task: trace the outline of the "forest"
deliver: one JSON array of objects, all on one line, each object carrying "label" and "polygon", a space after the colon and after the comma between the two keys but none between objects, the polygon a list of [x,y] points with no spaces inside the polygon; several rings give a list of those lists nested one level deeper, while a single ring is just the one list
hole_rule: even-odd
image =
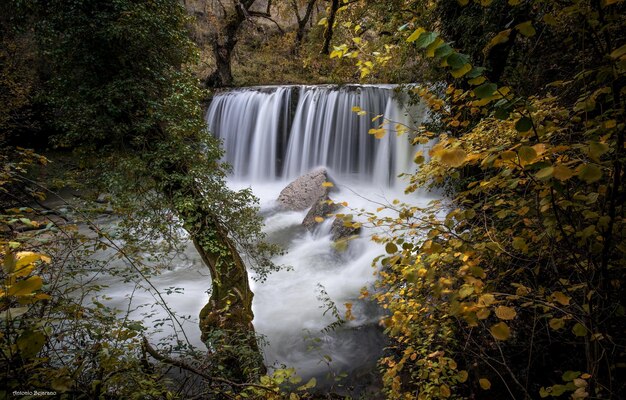
[{"label": "forest", "polygon": [[0,4],[0,368],[0,397],[8,399],[364,399],[626,399],[626,4],[625,0],[238,0],[3,0]]}]

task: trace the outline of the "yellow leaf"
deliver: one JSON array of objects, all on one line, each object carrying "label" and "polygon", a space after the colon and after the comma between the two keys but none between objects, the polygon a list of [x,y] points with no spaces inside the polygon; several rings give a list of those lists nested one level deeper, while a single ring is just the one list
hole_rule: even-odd
[{"label": "yellow leaf", "polygon": [[457,69],[451,71],[451,75],[455,78],[459,78],[466,74],[467,73],[472,69],[472,65],[468,63]]},{"label": "yellow leaf", "polygon": [[34,276],[24,280],[20,281],[10,287],[9,288],[7,294],[11,296],[23,296],[32,294],[34,291],[38,290],[42,287],[43,283],[41,276]]},{"label": "yellow leaf", "polygon": [[518,154],[522,165],[528,164],[533,161],[537,157],[537,153],[534,148],[527,146],[521,146],[518,150]]},{"label": "yellow leaf", "polygon": [[491,384],[489,380],[485,378],[481,378],[480,380],[479,378],[479,383],[480,387],[484,390],[488,390],[491,388]]},{"label": "yellow leaf", "polygon": [[490,313],[490,310],[486,308],[481,308],[476,314],[477,318],[481,320],[483,320],[489,317]]},{"label": "yellow leaf", "polygon": [[626,54],[626,44],[625,44],[620,47],[612,52],[611,51],[610,57],[614,59],[620,58],[622,55]]},{"label": "yellow leaf", "polygon": [[495,297],[491,294],[484,294],[479,298],[479,302],[485,305],[486,306],[488,306],[494,303],[495,301]]},{"label": "yellow leaf", "polygon": [[459,383],[463,383],[467,381],[468,376],[468,372],[465,370],[460,370],[458,374],[458,379]]},{"label": "yellow leaf", "polygon": [[323,182],[322,185],[322,187],[332,187],[335,185],[331,182],[325,181],[327,182]]},{"label": "yellow leaf", "polygon": [[587,333],[587,328],[583,325],[579,323],[576,323],[572,329],[572,333],[573,332],[575,336],[577,336],[581,337],[586,335]]},{"label": "yellow leaf", "polygon": [[468,80],[468,83],[471,85],[475,86],[480,85],[486,81],[486,77],[482,76],[478,76],[478,77]]},{"label": "yellow leaf", "polygon": [[442,152],[440,156],[441,162],[447,165],[455,168],[460,166],[464,163],[467,156],[466,152],[462,149],[456,148],[457,149],[447,150]]},{"label": "yellow leaf", "polygon": [[498,33],[496,36],[494,36],[483,50],[486,53],[493,47],[499,44],[505,43],[509,40],[510,32],[511,34],[511,29],[507,29]]},{"label": "yellow leaf", "polygon": [[319,217],[316,217],[314,218],[317,223],[320,223],[324,221],[324,218],[317,216]]},{"label": "yellow leaf", "polygon": [[514,27],[521,33],[521,34],[525,36],[530,37],[534,36],[536,34],[536,30],[533,26],[531,21],[526,21],[524,22],[519,24]]},{"label": "yellow leaf", "polygon": [[514,319],[517,314],[515,310],[513,308],[505,306],[499,306],[495,309],[495,313],[498,318],[504,320],[510,320]]},{"label": "yellow leaf", "polygon": [[451,393],[451,392],[448,386],[444,384],[440,386],[440,393],[441,397],[446,398],[450,397]]},{"label": "yellow leaf", "polygon": [[570,303],[570,297],[559,291],[553,293],[554,300],[561,304],[565,306],[569,305]]},{"label": "yellow leaf", "polygon": [[561,318],[553,318],[549,320],[549,324],[550,328],[554,330],[558,330],[564,327],[565,324],[563,319]]},{"label": "yellow leaf", "polygon": [[410,43],[416,41],[421,35],[421,34],[426,32],[424,28],[420,27],[414,31],[406,40],[406,41]]},{"label": "yellow leaf", "polygon": [[550,14],[545,14],[542,19],[544,23],[550,26],[556,26],[558,23],[554,16]]},{"label": "yellow leaf", "polygon": [[490,331],[493,337],[498,340],[503,340],[501,341],[507,340],[510,336],[511,332],[509,327],[506,323],[502,322],[501,322],[494,325],[490,328]]},{"label": "yellow leaf", "polygon": [[369,130],[368,133],[374,135],[375,138],[378,139],[382,139],[386,134],[386,129],[384,128],[373,128]]},{"label": "yellow leaf", "polygon": [[558,165],[553,168],[553,174],[552,172],[553,177],[559,180],[564,181],[570,179],[574,174],[574,172],[568,167],[564,165]]},{"label": "yellow leaf", "polygon": [[23,266],[33,263],[40,260],[46,263],[50,263],[51,260],[50,257],[40,254],[32,252],[20,252],[16,254],[17,262],[16,266],[18,269]]},{"label": "yellow leaf", "polygon": [[430,58],[434,57],[436,48],[445,42],[440,38],[436,38],[436,40],[427,47],[426,52],[426,56]]}]

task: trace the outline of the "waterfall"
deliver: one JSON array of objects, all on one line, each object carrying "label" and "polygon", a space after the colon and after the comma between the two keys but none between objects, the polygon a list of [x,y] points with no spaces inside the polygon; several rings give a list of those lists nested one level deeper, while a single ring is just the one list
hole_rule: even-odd
[{"label": "waterfall", "polygon": [[[210,132],[222,139],[225,152],[225,161],[232,165],[235,178],[259,181],[271,181],[280,178],[292,179],[320,165],[330,168],[335,175],[383,185],[393,185],[398,174],[412,171],[412,149],[407,135],[397,137],[397,126],[414,127],[422,121],[413,121],[409,115],[423,119],[426,113],[423,106],[408,110],[404,95],[396,93],[392,85],[378,86],[349,85],[345,86],[290,86],[245,88],[217,94],[212,101],[207,114],[207,122]],[[383,122],[386,133],[382,139],[376,139],[368,130],[380,127]],[[359,113],[352,110],[355,106],[364,111]]]},{"label": "waterfall", "polygon": [[[319,166],[326,166],[337,184],[331,198],[350,207],[374,212],[381,202],[397,199],[424,207],[431,199],[422,193],[403,193],[405,182],[395,179],[399,174],[415,172],[414,152],[421,150],[411,145],[411,133],[400,134],[404,127],[412,130],[427,117],[424,105],[408,106],[405,94],[398,93],[392,85],[361,85],[329,86],[289,86],[242,88],[220,93],[214,97],[207,112],[207,124],[211,132],[223,141],[224,160],[234,168],[227,184],[233,189],[251,188],[259,199],[268,241],[282,245],[286,252],[272,259],[276,264],[290,267],[271,274],[264,283],[252,281],[254,322],[255,330],[266,338],[268,344],[263,349],[267,366],[292,365],[305,379],[316,377],[319,388],[335,386],[334,379],[326,377],[329,369],[350,373],[346,386],[366,386],[387,341],[377,325],[382,312],[373,302],[360,298],[361,287],[372,287],[374,279],[372,261],[386,250],[380,245],[371,241],[369,235],[376,233],[376,228],[364,228],[360,236],[352,239],[346,250],[337,250],[331,235],[332,218],[328,218],[311,232],[301,224],[308,210],[290,211],[276,207],[276,200],[286,182]],[[327,330],[336,320],[332,313],[324,312],[325,305],[320,288],[344,315],[346,302],[351,304],[356,318],[335,329]],[[383,122],[384,135],[378,140],[369,130],[378,128]]]}]

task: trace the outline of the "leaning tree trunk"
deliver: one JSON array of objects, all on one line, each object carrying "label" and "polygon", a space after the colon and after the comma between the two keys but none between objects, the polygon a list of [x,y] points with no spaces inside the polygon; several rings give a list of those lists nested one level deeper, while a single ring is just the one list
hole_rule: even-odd
[{"label": "leaning tree trunk", "polygon": [[[190,236],[203,261],[209,269],[212,281],[210,299],[200,312],[200,327],[202,341],[208,346],[210,355],[207,367],[210,373],[221,375],[238,383],[254,381],[266,371],[252,322],[253,318],[252,303],[253,294],[249,285],[248,274],[244,263],[237,249],[212,209],[205,205],[207,195],[197,188],[194,181],[187,178],[189,167],[182,162],[177,166],[164,168],[165,181],[161,180],[163,193],[170,201],[175,212],[183,222],[183,226]],[[225,368],[217,369],[218,365]]]},{"label": "leaning tree trunk", "polygon": [[265,372],[262,356],[256,340],[255,331],[252,322],[253,318],[252,303],[253,294],[249,285],[247,270],[235,246],[219,223],[212,221],[212,216],[207,216],[200,227],[193,230],[193,242],[203,261],[209,268],[212,280],[212,288],[209,300],[200,313],[200,328],[203,342],[216,349],[213,356],[219,365],[223,365],[233,378],[239,381],[251,381]]}]

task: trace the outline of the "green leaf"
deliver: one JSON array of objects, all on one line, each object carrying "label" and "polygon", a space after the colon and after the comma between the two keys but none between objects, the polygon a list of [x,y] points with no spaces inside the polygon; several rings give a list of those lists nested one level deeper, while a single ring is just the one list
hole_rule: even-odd
[{"label": "green leaf", "polygon": [[455,78],[459,78],[463,76],[471,70],[471,64],[466,64],[460,68],[454,69],[451,71],[451,75]]},{"label": "green leaf", "polygon": [[467,74],[467,78],[471,79],[475,78],[479,76],[484,72],[485,68],[486,67],[475,67]]},{"label": "green leaf", "polygon": [[564,382],[568,382],[572,381],[577,378],[581,375],[581,372],[577,371],[569,371],[569,370],[564,373],[563,372],[562,378]]},{"label": "green leaf", "polygon": [[519,132],[526,132],[532,129],[533,124],[531,119],[527,117],[522,117],[516,122],[515,127],[515,129]]},{"label": "green leaf", "polygon": [[554,172],[554,167],[550,166],[548,166],[538,171],[535,176],[538,179],[543,180],[548,179],[553,176]]},{"label": "green leaf", "polygon": [[491,96],[495,93],[497,89],[497,85],[494,83],[486,83],[474,89],[474,94],[475,94],[477,98],[481,99],[486,98]]},{"label": "green leaf", "polygon": [[297,390],[307,390],[312,388],[316,386],[316,379],[317,378],[313,377],[305,384],[297,388]]},{"label": "green leaf", "polygon": [[452,54],[454,51],[452,47],[446,43],[444,43],[444,44],[436,48],[434,53],[435,57],[440,58],[446,57]]},{"label": "green leaf", "polygon": [[598,160],[604,154],[609,150],[609,146],[607,144],[603,143],[595,142],[591,142],[589,145],[589,154],[593,159]]},{"label": "green leaf", "polygon": [[18,317],[28,312],[29,308],[28,306],[24,306],[22,307],[18,307],[10,308],[4,311],[0,312],[0,320],[4,321],[8,319],[13,319]]},{"label": "green leaf", "polygon": [[513,240],[512,244],[513,248],[520,251],[524,253],[528,252],[528,246],[524,238],[520,237],[515,237]]},{"label": "green leaf", "polygon": [[395,243],[391,242],[388,242],[385,247],[386,252],[390,254],[396,253],[398,250],[398,249]]},{"label": "green leaf", "polygon": [[435,32],[428,32],[423,34],[415,41],[415,45],[419,48],[425,48],[434,42],[438,36],[439,35]]},{"label": "green leaf", "polygon": [[535,160],[537,156],[536,150],[531,147],[527,146],[521,146],[518,150],[518,155],[520,159],[520,160],[523,164],[527,164]]},{"label": "green leaf", "polygon": [[584,325],[580,324],[581,323],[577,323],[573,326],[572,331],[575,336],[582,337],[586,335],[587,334],[587,330]]},{"label": "green leaf", "polygon": [[508,119],[510,112],[508,109],[503,108],[499,108],[495,111],[494,115],[497,119],[504,120]]},{"label": "green leaf", "polygon": [[44,334],[38,331],[25,331],[17,340],[17,345],[20,351],[22,356],[27,359],[34,357],[37,355],[44,345],[46,341],[46,338]]},{"label": "green leaf", "polygon": [[593,164],[586,164],[579,168],[578,173],[578,178],[588,183],[592,183],[599,180],[602,176],[602,172],[599,167]]},{"label": "green leaf", "polygon": [[460,53],[453,53],[448,56],[446,60],[449,66],[453,68],[453,69],[457,69],[460,68],[469,63],[469,58],[467,55]]}]

